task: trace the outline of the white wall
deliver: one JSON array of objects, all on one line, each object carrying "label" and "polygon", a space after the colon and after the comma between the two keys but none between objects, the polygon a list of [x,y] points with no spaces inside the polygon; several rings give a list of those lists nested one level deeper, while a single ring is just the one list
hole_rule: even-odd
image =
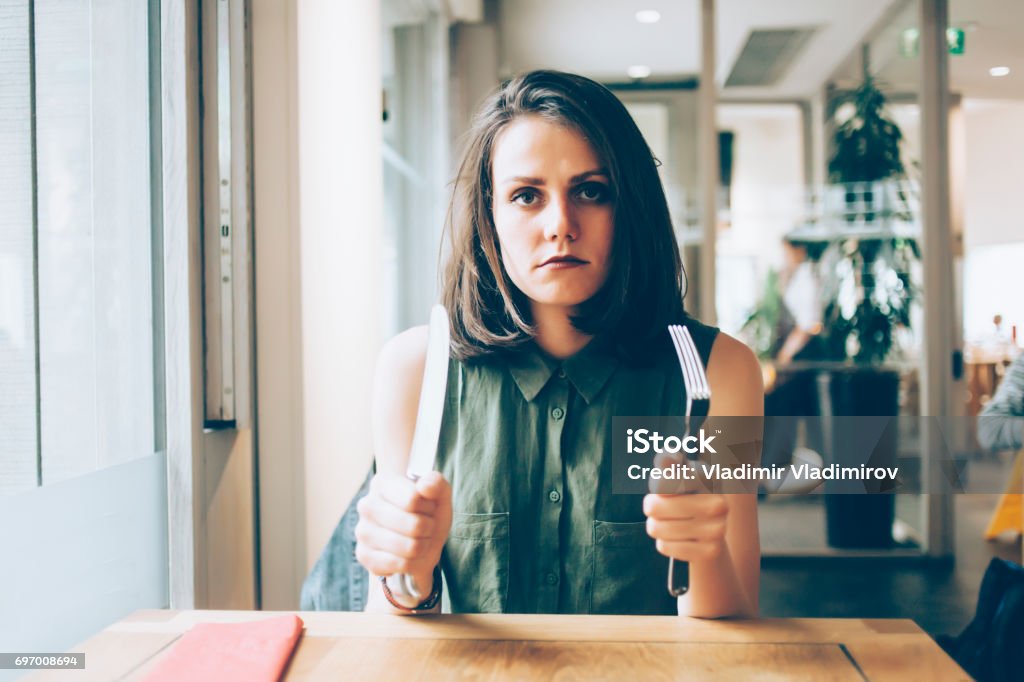
[{"label": "white wall", "polygon": [[1004,318],[1003,329],[1008,331],[1015,324],[1019,333],[1024,332],[1024,278],[1020,270],[1024,252],[1024,216],[1021,199],[1024,179],[1024,101],[965,100],[963,104],[965,122],[966,172],[964,205],[965,219],[964,235],[965,249],[964,280],[964,334],[968,341],[982,340],[993,328],[992,317],[1000,313]]},{"label": "white wall", "polygon": [[732,177],[731,224],[720,231],[717,256],[718,268],[717,306],[720,326],[727,331],[735,332],[758,298],[767,270],[780,266],[782,237],[800,224],[804,214],[804,178],[801,110],[795,105],[733,105],[719,104],[718,109],[719,130],[734,132]]},{"label": "white wall", "polygon": [[967,171],[965,207],[965,241],[968,249],[979,246],[1024,241],[1024,212],[1021,201],[1024,177],[1024,101],[973,100],[967,99],[964,103],[966,126]]},{"label": "white wall", "polygon": [[301,311],[303,370],[303,427],[305,460],[307,565],[312,565],[365,474],[372,456],[368,399],[379,341],[379,292],[380,235],[382,224],[380,9],[377,2],[338,3],[333,0],[313,0],[299,4],[297,27],[297,97]]},{"label": "white wall", "polygon": [[252,12],[258,391],[262,604],[265,609],[297,609],[300,585],[368,469],[372,455],[368,404],[374,361],[380,341],[379,271],[382,216],[380,10],[378,2],[342,3],[326,0],[293,3],[253,0]]}]

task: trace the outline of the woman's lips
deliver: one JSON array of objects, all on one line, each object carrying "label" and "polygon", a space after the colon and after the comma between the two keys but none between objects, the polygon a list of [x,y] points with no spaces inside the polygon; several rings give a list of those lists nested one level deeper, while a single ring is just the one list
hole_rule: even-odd
[{"label": "woman's lips", "polygon": [[554,269],[565,269],[577,267],[586,264],[587,262],[581,259],[569,256],[564,257],[556,257],[550,258],[540,265],[541,268]]}]

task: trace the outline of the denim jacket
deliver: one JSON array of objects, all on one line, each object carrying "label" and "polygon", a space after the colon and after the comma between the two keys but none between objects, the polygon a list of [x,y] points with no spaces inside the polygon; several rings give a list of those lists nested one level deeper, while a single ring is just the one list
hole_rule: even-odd
[{"label": "denim jacket", "polygon": [[338,523],[327,544],[301,588],[300,605],[301,610],[326,611],[364,611],[367,601],[369,577],[368,571],[355,559],[355,528],[360,518],[356,507],[360,499],[367,494],[374,472],[372,467],[365,480]]}]

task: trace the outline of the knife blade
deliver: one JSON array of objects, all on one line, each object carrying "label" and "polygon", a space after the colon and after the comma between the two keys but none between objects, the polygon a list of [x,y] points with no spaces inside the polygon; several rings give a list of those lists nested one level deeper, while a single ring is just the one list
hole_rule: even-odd
[{"label": "knife blade", "polygon": [[447,311],[443,305],[435,305],[431,310],[425,368],[420,394],[413,440],[407,470],[407,476],[414,481],[434,469],[436,455],[444,408],[448,371],[450,337]]},{"label": "knife blade", "polygon": [[[444,409],[448,373],[450,334],[447,311],[443,305],[434,305],[431,311],[424,374],[421,388],[414,433],[406,475],[414,481],[434,469]],[[409,574],[399,574],[388,577],[388,585],[395,599],[411,608],[423,602],[430,590],[424,591]]]}]

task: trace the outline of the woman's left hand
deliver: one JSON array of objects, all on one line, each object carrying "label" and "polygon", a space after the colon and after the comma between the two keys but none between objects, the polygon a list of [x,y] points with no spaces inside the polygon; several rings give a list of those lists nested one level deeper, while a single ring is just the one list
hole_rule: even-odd
[{"label": "woman's left hand", "polygon": [[[729,510],[729,506],[725,495],[705,492],[690,492],[686,494],[667,494],[663,492],[647,494],[643,501],[643,511],[647,517],[646,528],[648,535],[655,539],[657,550],[662,554],[677,560],[690,562],[716,559],[726,546],[726,526]],[[690,481],[686,487],[690,490],[700,489],[700,483]],[[656,466],[665,466],[665,463],[656,461]]]}]

